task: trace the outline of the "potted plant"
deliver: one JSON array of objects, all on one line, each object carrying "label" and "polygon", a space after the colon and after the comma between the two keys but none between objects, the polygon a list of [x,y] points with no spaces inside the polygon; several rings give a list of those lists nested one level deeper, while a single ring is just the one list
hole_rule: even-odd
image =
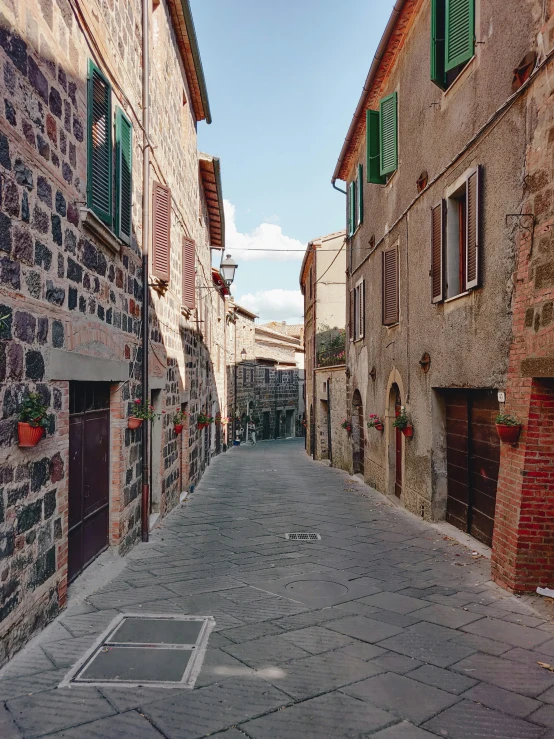
[{"label": "potted plant", "polygon": [[128,419],[128,428],[133,430],[139,428],[142,424],[144,420],[154,421],[158,414],[154,413],[154,407],[146,402],[143,403],[142,399],[135,399],[132,414]]},{"label": "potted plant", "polygon": [[19,448],[27,448],[36,446],[44,434],[48,423],[47,407],[38,393],[30,392],[23,401],[19,409],[18,436]]},{"label": "potted plant", "polygon": [[352,425],[351,422],[345,419],[341,424],[341,428],[345,429],[348,433],[351,433],[352,429]]},{"label": "potted plant", "polygon": [[369,428],[374,428],[382,433],[384,426],[380,418],[377,414],[370,414],[369,419],[367,426]]},{"label": "potted plant", "polygon": [[181,410],[177,410],[174,414],[172,419],[174,427],[174,431],[176,435],[180,434],[182,432],[187,415]]},{"label": "potted plant", "polygon": [[501,413],[497,415],[495,423],[500,440],[504,443],[509,443],[513,444],[517,443],[521,430],[522,424],[515,415]]},{"label": "potted plant", "polygon": [[400,411],[393,421],[393,427],[400,429],[405,437],[410,438],[413,436],[413,427],[409,420],[404,407],[402,405]]},{"label": "potted plant", "polygon": [[202,412],[200,412],[197,417],[197,428],[202,429],[205,427],[210,425],[214,420],[214,417],[208,416]]}]

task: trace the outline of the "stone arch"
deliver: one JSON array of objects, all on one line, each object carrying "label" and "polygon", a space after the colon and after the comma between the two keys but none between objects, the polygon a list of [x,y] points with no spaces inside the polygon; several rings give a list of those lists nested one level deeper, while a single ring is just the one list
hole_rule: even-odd
[{"label": "stone arch", "polygon": [[388,381],[385,402],[386,463],[386,491],[388,495],[402,498],[402,490],[405,479],[405,445],[404,438],[401,432],[397,431],[393,425],[393,421],[396,415],[398,405],[405,405],[406,399],[402,377],[396,368],[391,371]]}]

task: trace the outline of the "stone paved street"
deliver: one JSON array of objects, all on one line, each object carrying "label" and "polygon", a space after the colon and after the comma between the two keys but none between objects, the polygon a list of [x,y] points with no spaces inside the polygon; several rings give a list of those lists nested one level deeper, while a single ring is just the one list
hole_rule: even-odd
[{"label": "stone paved street", "polygon": [[[554,662],[554,628],[526,603],[503,592],[488,580],[489,561],[400,509],[344,473],[311,461],[298,440],[241,447],[215,458],[195,492],[154,531],[149,544],[138,545],[127,558],[123,571],[77,606],[71,600],[66,612],[0,672],[0,738],[47,736],[71,739],[189,739],[214,735],[226,739],[292,739],[310,737],[401,739],[449,738],[548,739],[554,738],[554,673],[538,666],[537,661]],[[136,611],[214,616],[216,623],[195,689],[74,687],[58,689],[59,682],[118,613]],[[285,532],[321,533],[320,542],[286,541]]]}]

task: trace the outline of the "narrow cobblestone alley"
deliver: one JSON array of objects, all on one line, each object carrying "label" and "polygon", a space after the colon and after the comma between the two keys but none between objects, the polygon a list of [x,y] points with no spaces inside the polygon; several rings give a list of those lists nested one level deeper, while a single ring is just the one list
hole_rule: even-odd
[{"label": "narrow cobblestone alley", "polygon": [[[195,492],[153,531],[150,543],[135,546],[119,575],[76,606],[70,597],[68,609],[0,673],[0,736],[4,739],[45,736],[72,739],[190,739],[215,735],[227,739],[292,739],[310,737],[401,739],[449,738],[552,739],[554,728],[554,673],[536,664],[554,662],[554,628],[521,599],[510,596],[489,581],[489,562],[404,511],[389,505],[379,494],[342,472],[311,461],[299,440],[244,446],[215,458]],[[213,616],[216,624],[194,689],[57,687],[72,667],[120,612],[149,613]],[[319,541],[286,541],[287,532],[313,532],[322,535]]]}]

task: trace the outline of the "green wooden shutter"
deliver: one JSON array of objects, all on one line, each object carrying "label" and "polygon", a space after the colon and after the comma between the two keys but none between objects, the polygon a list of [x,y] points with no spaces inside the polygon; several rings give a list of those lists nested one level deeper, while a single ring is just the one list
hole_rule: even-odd
[{"label": "green wooden shutter", "polygon": [[379,131],[380,123],[380,115],[378,111],[371,110],[367,110],[366,115],[366,160],[367,182],[374,184],[386,184],[386,178],[380,175],[380,135]]},{"label": "green wooden shutter", "polygon": [[395,171],[398,165],[397,144],[397,93],[395,92],[382,99],[379,105],[380,125],[379,129],[380,137],[380,175],[386,175]]},{"label": "green wooden shutter", "polygon": [[359,223],[358,216],[359,218],[358,208],[357,181],[353,179],[352,185],[353,189],[352,193],[353,197],[352,199],[353,203],[352,213],[353,223],[353,233],[357,230]]},{"label": "green wooden shutter", "polygon": [[358,167],[357,190],[357,201],[358,221],[359,225],[363,223],[363,165],[359,164]]},{"label": "green wooden shutter", "polygon": [[355,185],[354,181],[349,184],[348,191],[348,235],[351,236],[353,235],[355,228],[355,209],[356,204],[355,199]]},{"label": "green wooden shutter", "polygon": [[111,111],[111,87],[107,79],[97,67],[89,59],[87,121],[87,205],[101,220],[111,227],[112,223],[112,134]]},{"label": "green wooden shutter", "polygon": [[116,235],[128,245],[131,239],[132,189],[132,123],[118,107],[116,114]]},{"label": "green wooden shutter", "polygon": [[445,37],[445,70],[448,71],[468,61],[474,54],[475,40],[474,36],[475,32],[475,0],[446,0]]},{"label": "green wooden shutter", "polygon": [[431,0],[431,75],[431,80],[442,89],[446,89],[445,54],[445,0]]}]

